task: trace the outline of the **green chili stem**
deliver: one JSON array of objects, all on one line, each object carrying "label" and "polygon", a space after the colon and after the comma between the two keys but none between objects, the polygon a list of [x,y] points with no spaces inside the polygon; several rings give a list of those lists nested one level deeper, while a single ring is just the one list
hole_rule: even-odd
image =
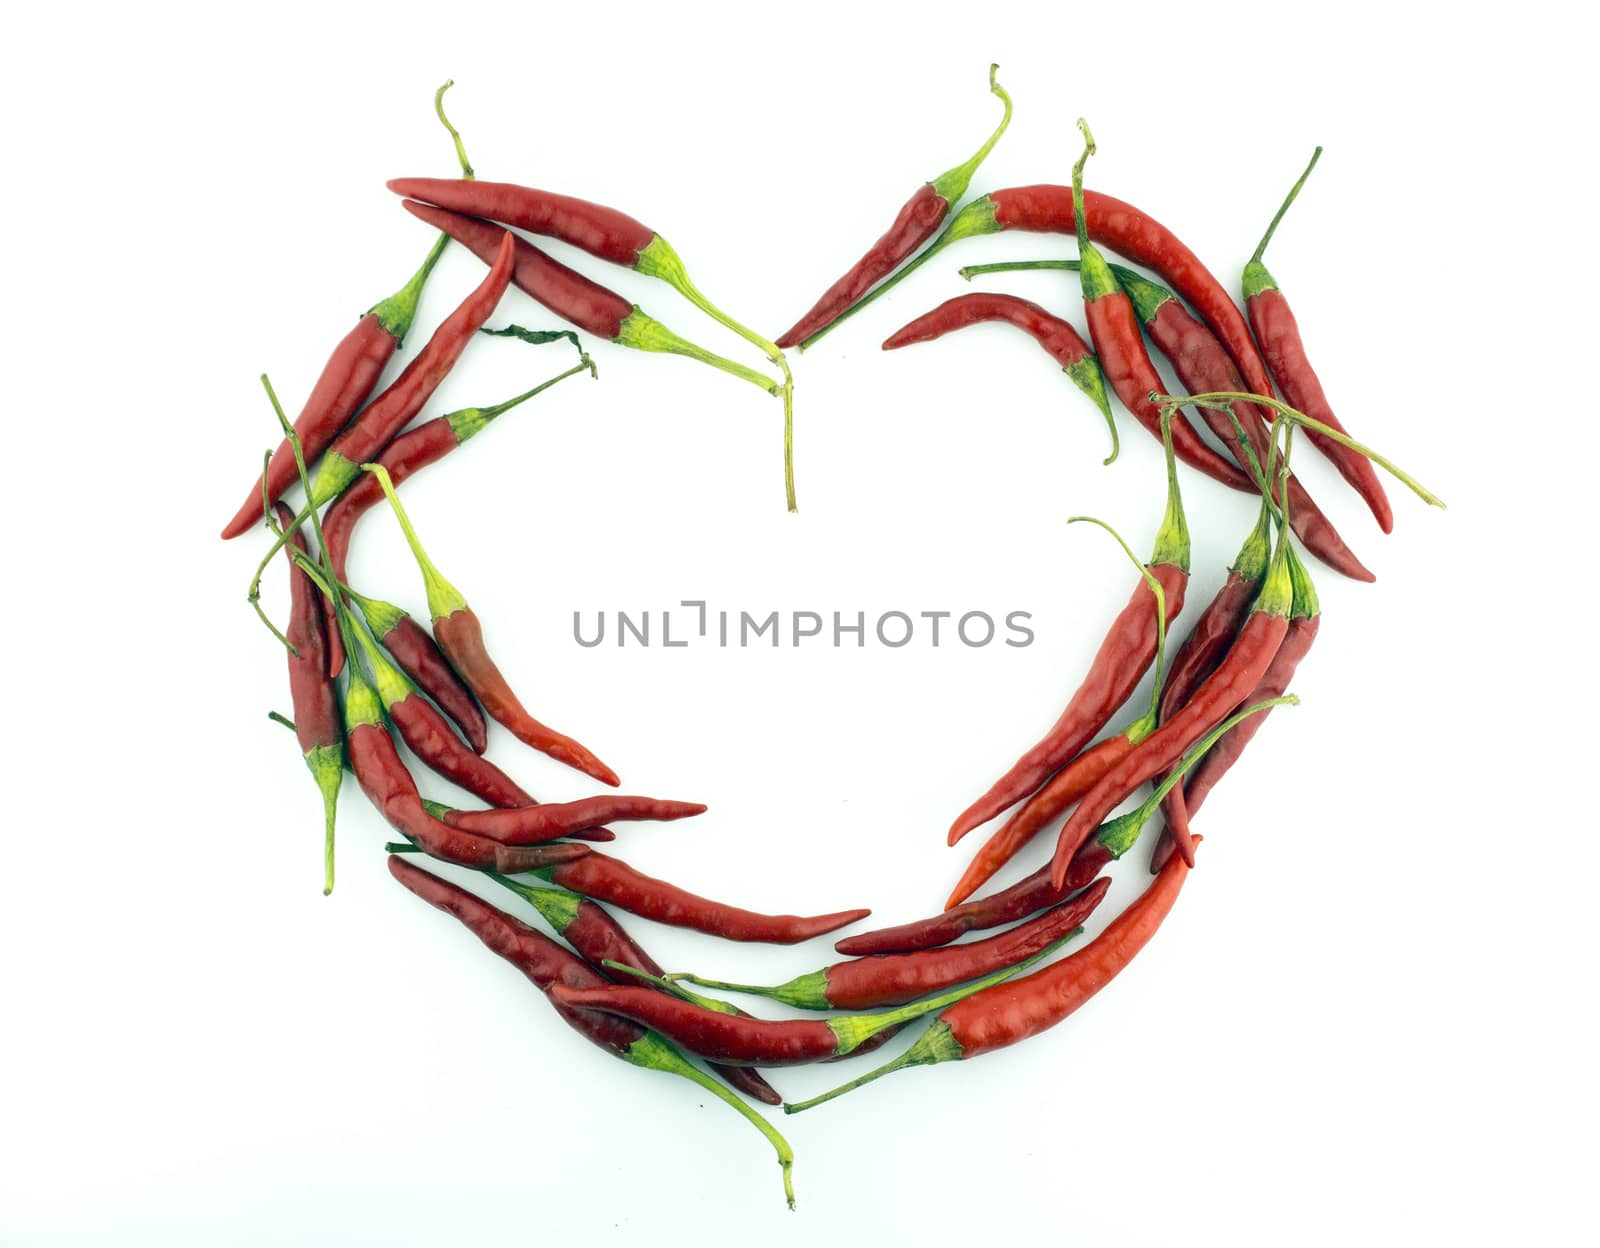
[{"label": "green chili stem", "polygon": [[434,99],[435,111],[440,121],[451,136],[464,179],[475,180],[475,172],[469,160],[461,137],[455,126],[451,123],[444,110],[443,99],[445,94],[454,84],[453,77],[437,89]]},{"label": "green chili stem", "polygon": [[1215,727],[1192,747],[1179,764],[1163,780],[1136,813],[1140,826],[1150,817],[1187,771],[1205,755],[1226,733],[1251,716],[1281,705],[1299,705],[1300,699],[1295,694],[1287,694],[1258,702],[1236,713]]},{"label": "green chili stem", "polygon": [[362,471],[371,473],[378,481],[390,505],[423,576],[430,612],[435,619],[465,608],[467,600],[438,570],[425,550],[399,498],[387,469],[381,463],[365,463],[360,466]]},{"label": "green chili stem", "polygon": [[1311,160],[1272,219],[1250,260],[1250,264],[1260,264],[1265,250],[1285,214],[1297,197],[1321,156],[1323,149],[1319,144],[1315,149]]},{"label": "green chili stem", "polygon": [[271,720],[287,728],[291,731],[298,731],[294,721],[274,710],[267,713],[267,717]]}]

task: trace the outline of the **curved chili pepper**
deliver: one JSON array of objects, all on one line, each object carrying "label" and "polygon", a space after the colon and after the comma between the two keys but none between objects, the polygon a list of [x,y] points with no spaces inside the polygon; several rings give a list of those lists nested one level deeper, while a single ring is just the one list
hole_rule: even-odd
[{"label": "curved chili pepper", "polygon": [[608,981],[593,967],[533,929],[460,888],[391,855],[387,863],[394,878],[419,897],[456,918],[494,952],[514,966],[551,1000],[561,1018],[593,1044],[639,1067],[667,1072],[689,1080],[734,1108],[763,1134],[775,1149],[781,1166],[788,1205],[794,1206],[792,1179],[793,1153],[787,1142],[764,1118],[697,1069],[661,1037],[624,1020],[595,1012],[567,1009],[552,994],[557,985],[580,989],[605,985]]},{"label": "curved chili pepper", "polygon": [[1114,979],[1152,938],[1175,902],[1189,869],[1180,857],[1174,860],[1138,899],[1085,948],[1025,978],[980,992],[943,1010],[929,1028],[904,1054],[870,1073],[819,1096],[784,1107],[787,1114],[808,1109],[899,1069],[974,1057],[1031,1038],[1062,1021]]},{"label": "curved chili pepper", "polygon": [[[1097,652],[1087,675],[1048,734],[951,824],[947,842],[953,845],[972,830],[1033,793],[1051,774],[1075,756],[1091,740],[1132,693],[1155,656],[1162,625],[1157,624],[1153,592],[1142,576],[1127,606],[1117,616]],[[1182,609],[1190,564],[1190,541],[1172,454],[1167,455],[1168,498],[1166,511],[1147,569],[1164,591],[1167,623]]]},{"label": "curved chili pepper", "polygon": [[454,811],[444,820],[452,826],[509,845],[531,844],[570,835],[576,831],[615,821],[670,821],[701,814],[707,809],[704,804],[626,795],[605,794],[563,803],[552,803],[486,811]]},{"label": "curved chili pepper", "polygon": [[[755,385],[770,394],[778,394],[782,385],[766,376],[687,341],[629,301],[557,261],[522,238],[514,236],[515,256],[512,283],[557,315],[615,345],[651,352],[676,354],[706,364]],[[407,199],[402,204],[411,214],[443,231],[487,263],[493,262],[503,230],[489,221]]]},{"label": "curved chili pepper", "polygon": [[1286,634],[1293,592],[1287,568],[1288,533],[1280,529],[1277,551],[1248,617],[1226,658],[1195,692],[1181,711],[1150,735],[1094,786],[1082,799],[1061,830],[1052,864],[1051,884],[1059,888],[1064,883],[1072,856],[1094,828],[1137,786],[1171,768],[1200,737],[1242,703],[1262,677]]},{"label": "curved chili pepper", "polygon": [[592,899],[608,903],[647,919],[736,941],[793,945],[840,928],[871,914],[867,908],[814,916],[776,915],[759,913],[703,898],[664,881],[646,875],[616,859],[594,852],[579,860],[539,872],[541,878]]},{"label": "curved chili pepper", "polygon": [[[1172,366],[1180,382],[1191,393],[1246,390],[1245,382],[1228,351],[1207,325],[1192,315],[1170,290],[1122,266],[1110,266],[1121,288],[1127,293],[1148,336]],[[1287,491],[1291,527],[1307,548],[1334,569],[1356,580],[1370,583],[1376,579],[1349,548],[1330,521],[1300,483],[1298,476],[1291,475]],[[1198,409],[1202,418],[1233,455],[1238,465],[1256,478],[1271,457],[1267,424],[1258,405],[1237,401],[1227,406],[1231,411],[1207,404]],[[1034,269],[1079,269],[1078,260],[1001,262],[962,268],[961,275]],[[1281,496],[1275,480],[1273,484],[1274,502]],[[1240,444],[1241,431],[1248,444]]]},{"label": "curved chili pepper", "polygon": [[589,201],[509,183],[428,178],[392,179],[387,185],[395,194],[562,240],[601,259],[661,280],[706,314],[761,350],[783,373],[782,393],[785,409],[785,484],[789,511],[796,511],[792,456],[792,376],[782,349],[718,309],[692,282],[681,257],[665,238],[625,213]]},{"label": "curved chili pepper", "polygon": [[779,1066],[825,1061],[848,1053],[879,1032],[940,1009],[1008,979],[1060,946],[1069,937],[1061,937],[1039,954],[961,988],[884,1013],[838,1016],[824,1020],[799,1019],[772,1021],[732,1015],[646,988],[621,985],[584,989],[552,988],[552,998],[567,1007],[594,1010],[627,1018],[661,1033],[686,1051],[708,1060],[731,1064]]},{"label": "curved chili pepper", "polygon": [[789,348],[817,335],[872,287],[889,274],[931,236],[956,202],[964,196],[974,174],[1008,127],[1013,109],[1011,98],[997,82],[998,65],[990,65],[989,88],[1005,105],[1002,120],[978,151],[966,161],[923,185],[902,207],[892,225],[848,271],[822,294],[814,306],[789,330],[775,341],[779,347]]},{"label": "curved chili pepper", "polygon": [[1078,896],[1005,933],[973,943],[906,954],[856,959],[834,964],[775,986],[758,986],[717,981],[689,974],[672,977],[706,987],[764,996],[796,1008],[816,1010],[841,1009],[857,1010],[904,1004],[1007,967],[1038,953],[1082,925],[1103,899],[1111,881],[1101,878]]},{"label": "curved chili pepper", "polygon": [[[336,806],[344,769],[344,736],[337,692],[327,672],[327,647],[317,588],[297,564],[290,550],[291,608],[285,635],[290,645],[287,657],[296,736],[305,761],[322,796],[325,820],[324,857],[325,876],[324,895],[333,890]],[[280,502],[275,508],[280,526],[292,523],[292,512]],[[295,534],[293,546],[303,554],[309,551],[303,535]]]},{"label": "curved chili pepper", "polygon": [[362,467],[375,476],[388,500],[423,575],[436,640],[451,666],[489,714],[526,744],[612,787],[620,783],[617,774],[580,743],[542,724],[525,709],[486,650],[480,622],[459,591],[443,577],[424,550],[393,487],[386,469],[374,463]]},{"label": "curved chili pepper", "polygon": [[[1291,547],[1289,554],[1289,569],[1295,592],[1287,633],[1263,679],[1246,699],[1251,702],[1276,697],[1286,692],[1295,672],[1314,642],[1320,623],[1320,605],[1309,575]],[[1185,822],[1198,811],[1208,793],[1233,765],[1265,720],[1264,714],[1238,725],[1217,742],[1190,774],[1185,783],[1172,791],[1163,807],[1170,824],[1175,817]],[[1177,846],[1171,826],[1164,828],[1152,853],[1152,872],[1159,871]],[[1170,799],[1181,793],[1181,803],[1176,804]]]},{"label": "curved chili pepper", "polygon": [[370,630],[404,673],[455,723],[474,752],[482,755],[487,745],[487,727],[476,700],[452,669],[427,630],[398,606],[356,594],[345,585],[344,592],[356,602]]},{"label": "curved chili pepper", "polygon": [[[422,266],[401,289],[369,310],[332,352],[294,425],[306,462],[312,462],[333,442],[374,388],[384,368],[404,338],[414,319],[423,288],[448,241],[442,235],[434,244]],[[268,499],[275,502],[296,480],[297,469],[287,438],[277,448],[253,490],[221,535],[228,540],[248,531],[261,521],[263,486]]]},{"label": "curved chili pepper", "polygon": [[1070,323],[1032,302],[1007,294],[974,293],[953,298],[902,327],[882,343],[882,349],[889,350],[936,339],[947,333],[983,322],[998,321],[1013,325],[1033,337],[1046,352],[1052,356],[1077,387],[1093,401],[1105,417],[1112,436],[1112,453],[1104,462],[1110,464],[1117,456],[1118,435],[1106,392],[1104,376],[1096,356]]},{"label": "curved chili pepper", "polygon": [[[490,873],[491,878],[526,901],[592,966],[604,968],[611,962],[659,977],[663,969],[626,931],[609,913],[596,903],[564,889],[528,886],[497,873]],[[769,1105],[780,1105],[783,1099],[754,1068],[713,1065],[714,1071],[734,1088]]]},{"label": "curved chili pepper", "polygon": [[[1284,214],[1296,198],[1322,153],[1319,145],[1307,167],[1279,209],[1243,272],[1243,290],[1246,309],[1269,370],[1289,404],[1340,433],[1346,430],[1334,414],[1305,351],[1296,319],[1279,287],[1262,262],[1262,256]],[[1373,465],[1364,456],[1308,427],[1306,432],[1369,507],[1383,532],[1390,533],[1393,526],[1392,508]]]},{"label": "curved chili pepper", "polygon": [[[1160,378],[1148,356],[1131,300],[1119,285],[1106,260],[1090,240],[1082,207],[1075,215],[1083,298],[1090,335],[1108,381],[1125,407],[1155,436],[1162,437],[1162,411],[1149,397],[1161,390]],[[1245,492],[1255,492],[1250,478],[1201,439],[1197,431],[1175,413],[1171,422],[1175,451],[1187,463],[1224,484]],[[1085,119],[1078,120],[1087,148],[1073,168],[1074,203],[1081,206],[1083,197],[1082,179],[1084,163],[1097,149]]]}]

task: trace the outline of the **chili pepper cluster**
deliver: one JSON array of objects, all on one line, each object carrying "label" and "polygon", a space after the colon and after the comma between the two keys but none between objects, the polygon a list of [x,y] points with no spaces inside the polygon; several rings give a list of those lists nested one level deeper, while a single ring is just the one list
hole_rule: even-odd
[{"label": "chili pepper cluster", "polygon": [[[1082,186],[1092,134],[1066,185],[996,190],[958,207],[981,163],[1006,130],[1014,108],[991,66],[990,88],[1005,106],[1001,122],[972,158],[918,188],[881,239],[786,333],[771,342],[723,314],[692,283],[682,260],[660,235],[624,213],[562,194],[477,179],[438,92],[434,106],[455,144],[461,179],[401,178],[389,184],[413,215],[439,231],[421,267],[397,293],[374,306],[338,345],[293,424],[262,377],[284,436],[223,536],[232,539],[262,524],[274,537],[248,595],[288,656],[292,727],[324,806],[325,892],[334,888],[334,811],[346,770],[402,840],[389,844],[391,875],[410,891],[452,916],[534,983],[581,1036],[627,1062],[690,1080],[737,1109],[775,1148],[792,1208],[792,1149],[749,1099],[796,1113],[902,1067],[970,1058],[1032,1037],[1060,1022],[1113,979],[1158,930],[1196,860],[1192,819],[1275,707],[1298,702],[1288,687],[1317,634],[1321,607],[1297,545],[1355,580],[1373,579],[1290,470],[1296,429],[1332,460],[1387,533],[1393,516],[1373,464],[1386,468],[1430,503],[1443,503],[1343,429],[1316,379],[1285,296],[1262,264],[1263,251],[1312,169],[1295,184],[1243,273],[1243,309],[1174,233],[1131,205]],[[613,790],[620,777],[589,748],[535,718],[495,662],[467,598],[430,559],[396,488],[549,387],[595,368],[575,331],[485,327],[511,284],[578,329],[622,346],[691,357],[784,397],[786,497],[793,510],[792,379],[783,348],[810,346],[956,240],[1011,229],[1076,236],[1076,258],[970,266],[963,276],[1033,267],[1077,272],[1088,338],[1062,316],[1008,294],[974,293],[953,298],[890,335],[885,350],[927,341],[984,320],[1012,324],[1033,336],[1098,410],[1119,447],[1112,397],[1164,445],[1165,513],[1148,561],[1116,539],[1138,570],[1132,591],[1056,723],[950,825],[949,845],[998,820],[936,916],[838,940],[842,961],[768,987],[665,972],[605,907],[728,940],[794,944],[865,919],[865,908],[807,916],[758,914],[644,875],[593,846],[617,839],[608,823],[693,817],[700,803],[606,792],[541,804],[486,756],[490,718],[521,742]],[[1227,487],[1260,496],[1259,512],[1224,583],[1168,662],[1167,633],[1183,609],[1192,553],[1177,469],[1179,461]],[[781,382],[698,347],[512,230],[560,239],[598,259],[658,277],[771,359]],[[578,362],[506,401],[413,422],[480,333],[576,348]],[[360,517],[387,501],[424,581],[429,623],[348,583],[348,552]],[[420,293],[450,241],[478,255],[489,271],[391,384],[373,393],[416,315]],[[762,1072],[865,1053],[924,1016],[932,1021],[898,1058],[819,1097],[787,1104]],[[1150,887],[1081,950],[1046,961],[1081,931],[1110,888],[1104,869],[1131,848],[1159,809]],[[537,911],[555,938],[415,863],[414,854],[475,870]],[[397,736],[425,766],[484,804],[459,810],[425,797],[395,745]],[[1015,885],[975,897],[992,877],[1059,820],[1050,859]],[[281,631],[258,605],[261,577],[282,551],[290,567],[290,617]],[[827,1017],[762,1019],[688,985],[757,996]],[[1102,735],[1154,667],[1150,703],[1127,729]],[[1145,340],[1170,361],[1188,396],[1165,395]],[[306,500],[297,513],[281,500],[299,484]],[[1152,789],[1131,812],[1114,813],[1148,783]],[[958,945],[960,936],[1009,925],[1006,931]],[[1108,262],[1101,246],[1155,275]],[[1220,449],[1183,413],[1191,406]]]}]

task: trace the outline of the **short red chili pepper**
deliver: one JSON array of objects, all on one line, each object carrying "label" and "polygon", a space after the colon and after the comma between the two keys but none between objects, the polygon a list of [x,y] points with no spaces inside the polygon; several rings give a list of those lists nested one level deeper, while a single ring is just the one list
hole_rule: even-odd
[{"label": "short red chili pepper", "polygon": [[889,350],[933,340],[955,330],[986,322],[997,321],[1013,325],[1032,336],[1103,414],[1111,433],[1112,453],[1104,462],[1109,464],[1117,457],[1118,437],[1106,390],[1104,376],[1096,356],[1070,323],[1034,303],[1006,294],[976,293],[955,297],[902,327],[882,343],[882,349]]},{"label": "short red chili pepper", "polygon": [[[1158,627],[1154,594],[1142,576],[1129,602],[1114,620],[1084,679],[1049,733],[953,822],[947,838],[952,846],[964,835],[1035,792],[1051,774],[1075,757],[1131,695],[1157,653]],[[1183,604],[1190,563],[1190,541],[1171,450],[1167,455],[1168,506],[1146,571],[1158,581],[1165,597],[1166,623],[1178,616]]]},{"label": "short red chili pepper", "polygon": [[605,985],[608,981],[588,963],[528,926],[462,889],[391,855],[388,863],[391,874],[410,891],[458,920],[494,952],[514,966],[552,1001],[563,1020],[594,1044],[633,1065],[683,1077],[733,1107],[763,1134],[775,1149],[782,1169],[787,1202],[794,1207],[792,1180],[793,1152],[786,1141],[765,1119],[682,1057],[670,1043],[630,1022],[595,1012],[569,1009],[554,999],[553,990],[558,986],[587,988]]},{"label": "short red chili pepper", "polygon": [[555,839],[610,822],[644,820],[660,822],[690,817],[705,812],[705,804],[627,795],[606,794],[563,803],[553,803],[484,811],[455,811],[444,820],[451,826],[509,845],[531,844]]},{"label": "short red chili pepper", "polygon": [[[1269,369],[1289,405],[1341,433],[1346,429],[1334,414],[1305,351],[1296,320],[1279,287],[1262,262],[1262,256],[1277,227],[1308,178],[1322,151],[1319,145],[1307,167],[1272,220],[1243,273],[1243,288],[1246,310]],[[1384,533],[1393,531],[1392,509],[1372,462],[1357,452],[1307,426],[1306,433],[1368,505]]]},{"label": "short red chili pepper", "polygon": [[525,709],[486,650],[480,622],[460,592],[438,570],[424,550],[395,491],[386,470],[380,464],[363,465],[380,483],[423,575],[436,640],[451,666],[489,714],[526,744],[613,787],[619,783],[616,773],[582,744],[542,724]]},{"label": "short red chili pepper", "polygon": [[[291,608],[285,635],[291,647],[287,656],[296,735],[305,761],[322,796],[325,820],[324,852],[325,896],[333,890],[336,806],[344,769],[344,735],[337,691],[327,672],[327,646],[317,587],[297,565],[290,550]],[[281,503],[275,507],[280,527],[292,523],[292,512]],[[303,554],[309,551],[303,535],[295,534],[293,547]]]},{"label": "short red chili pepper", "polygon": [[1111,881],[1102,878],[1072,899],[1005,933],[974,943],[891,956],[862,958],[837,963],[774,986],[759,986],[718,981],[691,975],[673,976],[702,986],[769,997],[795,1008],[817,1010],[840,1009],[859,1010],[904,1004],[1015,964],[1052,945],[1085,922],[1103,899]]},{"label": "short red chili pepper", "polygon": [[775,341],[783,349],[813,340],[873,286],[887,276],[932,235],[967,190],[974,174],[1008,127],[1013,109],[1011,98],[997,82],[998,65],[990,65],[989,88],[1004,104],[1004,113],[999,125],[971,158],[921,186],[902,207],[892,225],[854,265],[820,297],[814,306],[789,330]]},{"label": "short red chili pepper", "polygon": [[[564,889],[524,885],[496,872],[490,877],[532,905],[551,927],[591,965],[600,969],[613,962],[658,977],[664,974],[660,966],[605,909],[595,902]],[[782,1098],[755,1068],[713,1065],[713,1070],[732,1087],[768,1105],[782,1104]],[[617,976],[608,974],[613,983]]]},{"label": "short red chili pepper", "polygon": [[[651,352],[675,354],[704,363],[776,395],[782,386],[770,377],[690,343],[628,300],[571,269],[520,237],[516,237],[512,283],[558,316],[615,345]],[[414,215],[448,234],[486,263],[493,263],[503,230],[491,222],[408,199],[402,205]]]},{"label": "short red chili pepper", "polygon": [[1286,634],[1293,593],[1287,567],[1288,532],[1280,530],[1277,551],[1248,617],[1226,658],[1195,692],[1183,709],[1149,736],[1094,786],[1081,800],[1062,828],[1052,863],[1051,885],[1060,888],[1064,883],[1072,857],[1096,826],[1140,784],[1170,769],[1199,738],[1241,704],[1262,677]]},{"label": "short red chili pepper", "polygon": [[808,1109],[899,1069],[975,1057],[1035,1036],[1062,1021],[1118,976],[1156,932],[1175,902],[1189,871],[1182,858],[1174,860],[1146,891],[1085,948],[1027,977],[997,985],[945,1008],[912,1047],[890,1063],[823,1095],[785,1106],[786,1113]]},{"label": "short red chili pepper", "polygon": [[927,1000],[882,1013],[838,1016],[824,1020],[801,1019],[773,1021],[731,1015],[647,988],[622,985],[584,989],[552,988],[552,999],[571,1008],[589,1009],[625,1017],[659,1032],[688,1052],[710,1061],[759,1066],[783,1066],[825,1061],[848,1053],[873,1036],[1004,981],[1063,944],[1066,936],[1020,965],[997,972],[964,987]]},{"label": "short red chili pepper", "polygon": [[[325,365],[294,425],[306,462],[311,463],[333,442],[369,395],[414,320],[421,292],[448,240],[442,236],[434,244],[421,268],[400,291],[375,305],[340,342]],[[297,467],[287,439],[275,451],[263,474],[267,498],[275,502],[297,479]],[[255,487],[221,535],[225,540],[240,536],[262,522],[262,478]]]}]

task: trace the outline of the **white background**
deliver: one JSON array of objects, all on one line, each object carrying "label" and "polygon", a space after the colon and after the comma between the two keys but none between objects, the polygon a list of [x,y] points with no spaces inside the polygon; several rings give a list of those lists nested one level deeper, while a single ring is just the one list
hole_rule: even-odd
[{"label": "white background", "polygon": [[[1593,811],[1581,788],[1593,746],[1587,368],[1575,332],[1593,317],[1575,85],[1577,36],[1522,5],[1511,20],[1395,6],[992,6],[869,16],[864,8],[388,6],[74,11],[9,31],[6,224],[9,846],[0,922],[0,1238],[9,1242],[652,1242],[660,1245],[1040,1237],[1094,1245],[1573,1242],[1593,1236]],[[900,1074],[827,1109],[780,1121],[798,1152],[799,1213],[785,1212],[767,1145],[700,1091],[616,1064],[572,1035],[515,973],[386,878],[381,820],[346,786],[337,893],[320,896],[318,803],[289,737],[264,712],[288,706],[280,656],[243,601],[262,540],[216,541],[276,431],[255,377],[267,368],[294,409],[351,318],[403,281],[430,241],[382,185],[387,176],[453,173],[430,93],[453,74],[452,110],[482,176],[542,184],[627,208],[672,239],[712,298],[770,334],[789,324],[877,234],[917,184],[967,156],[997,118],[983,75],[996,59],[1018,115],[973,190],[1068,178],[1083,112],[1102,144],[1088,179],[1168,221],[1230,283],[1315,142],[1328,152],[1269,254],[1343,419],[1449,499],[1441,514],[1391,486],[1398,522],[1388,540],[1308,447],[1302,474],[1380,580],[1369,588],[1317,574],[1326,620],[1296,690],[1202,817],[1203,861],[1161,935],[1116,985],[1049,1036],[980,1061]],[[1063,519],[1098,513],[1147,549],[1161,510],[1159,450],[1124,413],[1122,458],[1105,470],[1101,421],[1031,343],[998,326],[885,357],[876,342],[961,286],[952,269],[987,258],[1072,255],[1066,239],[1010,235],[963,244],[804,358],[797,357],[800,515],[782,510],[777,401],[691,363],[595,346],[600,382],[568,381],[405,489],[434,555],[487,621],[491,646],[538,713],[614,762],[630,790],[709,801],[699,821],[624,831],[623,855],[702,892],[781,912],[870,904],[889,923],[935,908],[966,858],[942,845],[947,821],[1052,720],[1131,581],[1109,541]],[[692,597],[737,611],[1031,610],[1032,648],[579,649],[572,611],[662,609]],[[629,921],[665,965],[774,981],[826,962],[830,946],[742,947]],[[428,411],[492,402],[565,365],[565,349],[478,341]],[[1199,610],[1253,518],[1249,501],[1186,472]],[[421,611],[422,589],[389,517],[374,512],[358,534],[355,581]],[[581,266],[698,342],[762,363],[662,286],[583,260]],[[429,285],[409,354],[482,272],[453,248]],[[543,797],[590,788],[496,730],[491,753]],[[1048,273],[989,283],[1075,310],[1073,279]],[[1142,886],[1144,845],[1119,867],[1107,917]],[[840,1067],[773,1074],[796,1097],[844,1077]],[[553,320],[514,291],[496,320]]]}]

